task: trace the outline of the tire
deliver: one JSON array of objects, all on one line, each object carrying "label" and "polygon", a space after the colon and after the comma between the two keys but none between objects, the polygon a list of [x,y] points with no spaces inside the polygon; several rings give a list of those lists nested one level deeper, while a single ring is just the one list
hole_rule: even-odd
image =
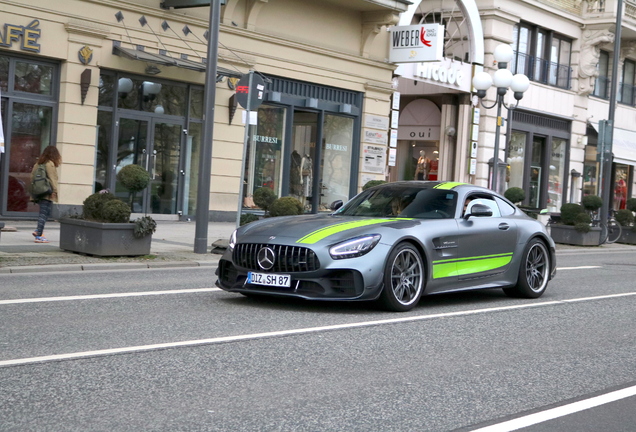
[{"label": "tire", "polygon": [[607,225],[607,229],[608,235],[606,242],[609,243],[614,243],[621,237],[622,231],[621,224],[617,221],[612,219],[608,221]]},{"label": "tire", "polygon": [[536,238],[531,240],[526,246],[523,253],[523,257],[519,269],[518,280],[516,286],[509,288],[504,288],[505,294],[512,297],[535,298],[540,297],[545,291],[548,284],[550,273],[550,256],[547,248],[543,242]]},{"label": "tire", "polygon": [[387,310],[399,312],[403,312],[411,310],[418,302],[424,289],[425,281],[425,270],[422,259],[418,250],[412,245],[408,243],[400,243],[393,249],[389,255],[385,265],[384,276],[384,286],[379,299],[381,305]]}]

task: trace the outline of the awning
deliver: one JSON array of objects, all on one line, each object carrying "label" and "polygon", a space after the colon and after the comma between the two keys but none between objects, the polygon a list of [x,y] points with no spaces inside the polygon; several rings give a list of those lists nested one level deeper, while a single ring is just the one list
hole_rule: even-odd
[{"label": "awning", "polygon": [[[614,128],[613,135],[612,152],[614,156],[614,162],[632,165],[636,165],[636,131],[634,131],[618,128]],[[597,134],[599,129],[599,124],[595,122],[588,122],[588,126],[592,127]]]},{"label": "awning", "polygon": [[[157,54],[130,48],[126,48],[115,45],[113,48],[113,54],[130,59],[167,66],[175,66],[200,72],[205,72],[207,65],[204,63],[185,59],[177,58],[162,54]],[[232,78],[239,78],[243,75],[239,72],[217,66],[217,78],[220,76],[224,76]]]},{"label": "awning", "polygon": [[636,165],[636,132],[619,128],[614,128],[612,152],[614,155],[614,162],[632,165]]}]

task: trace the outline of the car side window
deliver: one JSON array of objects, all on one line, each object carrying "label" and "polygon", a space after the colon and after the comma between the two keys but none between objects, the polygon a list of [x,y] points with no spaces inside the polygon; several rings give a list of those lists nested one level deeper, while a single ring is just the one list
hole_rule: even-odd
[{"label": "car side window", "polygon": [[497,203],[501,212],[501,216],[505,217],[511,215],[515,213],[515,208],[511,205],[505,201],[495,196],[495,200]]},{"label": "car side window", "polygon": [[495,201],[491,199],[483,198],[476,198],[469,202],[467,209],[467,213],[471,213],[472,207],[476,204],[480,204],[488,206],[492,211],[492,217],[501,217],[501,213]]}]

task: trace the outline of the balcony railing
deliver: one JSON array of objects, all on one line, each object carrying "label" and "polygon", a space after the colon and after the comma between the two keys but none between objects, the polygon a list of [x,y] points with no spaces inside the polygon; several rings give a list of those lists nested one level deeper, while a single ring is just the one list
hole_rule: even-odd
[{"label": "balcony railing", "polygon": [[525,54],[516,52],[512,62],[512,73],[524,73],[530,80],[553,86],[560,88],[567,89],[571,89],[572,68],[568,65],[555,63],[548,60]]},{"label": "balcony railing", "polygon": [[620,88],[617,96],[618,102],[624,104],[632,106],[636,105],[635,104],[635,86],[633,85],[621,83],[619,86]]}]

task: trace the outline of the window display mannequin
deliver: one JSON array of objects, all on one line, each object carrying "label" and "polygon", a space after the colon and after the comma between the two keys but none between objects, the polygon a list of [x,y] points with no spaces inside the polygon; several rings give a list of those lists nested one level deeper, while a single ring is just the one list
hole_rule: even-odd
[{"label": "window display mannequin", "polygon": [[427,180],[428,172],[430,168],[430,159],[426,158],[426,153],[423,149],[420,152],[420,157],[418,158],[417,165],[414,177],[414,180]]}]

